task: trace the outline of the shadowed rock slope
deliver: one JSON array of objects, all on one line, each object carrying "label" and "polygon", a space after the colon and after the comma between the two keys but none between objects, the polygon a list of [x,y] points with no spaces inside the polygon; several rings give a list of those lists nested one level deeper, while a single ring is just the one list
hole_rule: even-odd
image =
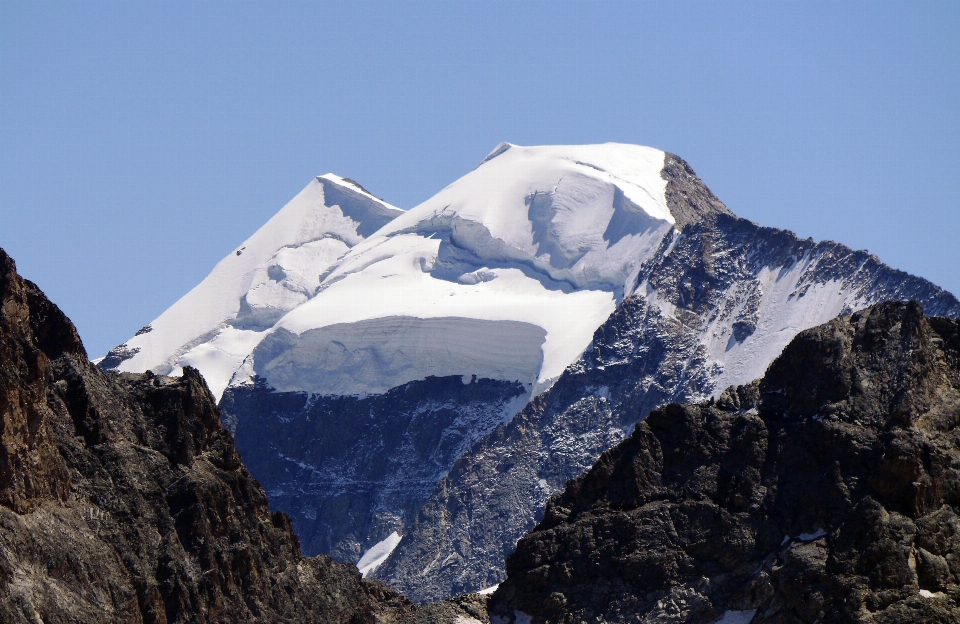
[{"label": "shadowed rock slope", "polygon": [[726,390],[718,401],[697,405],[670,405],[652,412],[623,443],[603,454],[596,466],[549,501],[543,521],[522,540],[507,561],[508,577],[490,600],[494,622],[716,622],[786,623],[871,622],[960,622],[960,332],[958,321],[926,317],[918,304],[885,303],[798,334],[759,382]]},{"label": "shadowed rock slope", "polygon": [[388,588],[361,580],[356,568],[321,557],[305,559],[285,514],[269,512],[264,492],[243,466],[230,435],[220,424],[218,410],[200,374],[187,368],[181,378],[104,373],[90,363],[73,325],[34,285],[18,276],[13,261],[0,249],[0,622],[395,622],[413,615],[410,603]]},{"label": "shadowed rock slope", "polygon": [[235,423],[234,436],[246,464],[266,490],[272,506],[289,514],[304,551],[310,555],[322,553],[343,561],[359,562],[363,552],[395,531],[404,532],[404,520],[412,519],[455,460],[479,438],[502,422],[505,410],[526,392],[522,384],[482,378],[465,384],[460,376],[412,381],[378,396],[309,396],[301,392],[275,392],[260,379],[253,385],[231,388],[219,403],[227,427]]}]

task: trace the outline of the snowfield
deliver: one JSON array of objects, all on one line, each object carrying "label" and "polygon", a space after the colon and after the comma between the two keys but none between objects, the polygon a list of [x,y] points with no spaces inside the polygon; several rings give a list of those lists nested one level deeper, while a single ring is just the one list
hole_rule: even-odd
[{"label": "snowfield", "polygon": [[388,537],[376,544],[363,554],[361,558],[356,564],[362,576],[366,577],[378,567],[382,562],[386,560],[400,542],[401,536],[396,532],[392,532]]},{"label": "snowfield", "polygon": [[523,382],[533,394],[544,389],[589,346],[594,332],[629,292],[641,264],[652,256],[675,224],[665,200],[664,152],[650,148],[615,144],[583,146],[525,147],[502,144],[473,171],[406,213],[382,202],[349,181],[330,174],[318,177],[262,228],[216,266],[210,275],[142,332],[113,351],[117,370],[178,374],[186,364],[200,369],[218,399],[229,384],[247,384],[257,375],[277,390],[336,395],[373,395],[413,380],[450,375]]}]

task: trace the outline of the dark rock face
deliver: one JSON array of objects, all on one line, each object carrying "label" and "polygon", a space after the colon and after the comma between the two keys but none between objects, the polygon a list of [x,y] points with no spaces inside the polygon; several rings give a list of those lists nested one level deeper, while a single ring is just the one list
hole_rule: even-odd
[{"label": "dark rock face", "polygon": [[677,228],[683,231],[689,226],[708,220],[712,220],[719,214],[735,216],[698,177],[690,165],[677,155],[666,153],[662,176],[669,181],[665,193],[670,210],[675,220]]},{"label": "dark rock face", "polygon": [[33,284],[17,276],[13,261],[0,249],[0,620],[7,622],[395,622],[414,613],[406,600],[383,586],[361,580],[355,568],[323,557],[304,559],[286,514],[269,512],[264,492],[242,465],[231,436],[220,424],[218,409],[198,372],[187,368],[182,378],[104,373],[89,362],[73,325]]},{"label": "dark rock face", "polygon": [[[418,603],[492,586],[505,578],[504,562],[518,540],[541,519],[547,499],[594,464],[603,452],[621,441],[639,420],[664,403],[704,401],[722,389],[723,367],[712,360],[704,344],[724,325],[731,329],[720,337],[733,345],[755,335],[758,325],[771,320],[770,306],[805,305],[829,288],[844,292],[860,307],[890,300],[918,300],[931,315],[960,317],[960,303],[953,295],[926,281],[883,265],[875,256],[829,241],[800,240],[789,231],[762,227],[731,215],[682,160],[668,155],[664,173],[671,212],[688,218],[682,232],[663,241],[663,249],[638,273],[638,294],[624,300],[595,334],[589,350],[561,376],[552,389],[529,404],[511,422],[497,428],[463,455],[431,494],[393,554],[374,574]],[[791,272],[799,273],[795,289],[782,296],[765,291],[773,280]],[[819,310],[812,303],[797,323],[825,322],[830,316],[811,322]],[[736,383],[745,383],[762,374],[761,369]],[[848,306],[838,312],[848,315],[855,310]]]},{"label": "dark rock face", "polygon": [[503,415],[511,402],[528,394],[522,384],[485,379],[464,381],[460,376],[410,382],[381,395],[365,397],[333,396],[308,397],[303,393],[277,393],[260,381],[253,387],[228,388],[220,404],[226,422],[234,423],[236,442],[249,468],[268,492],[272,506],[290,514],[306,554],[326,553],[342,561],[358,561],[362,553],[395,531],[402,532],[451,466],[474,442],[503,421]]},{"label": "dark rock face", "polygon": [[652,412],[623,443],[602,455],[596,465],[550,501],[540,524],[519,543],[507,562],[508,577],[490,601],[494,621],[571,622],[590,621],[708,623],[725,617],[745,622],[960,622],[960,322],[924,317],[919,304],[886,303],[799,334],[759,382],[726,390],[718,401],[695,405],[670,405]]}]

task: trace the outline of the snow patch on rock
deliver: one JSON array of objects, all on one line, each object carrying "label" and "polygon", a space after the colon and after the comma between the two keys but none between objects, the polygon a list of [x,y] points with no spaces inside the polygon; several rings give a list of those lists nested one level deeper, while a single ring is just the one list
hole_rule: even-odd
[{"label": "snow patch on rock", "polygon": [[713,624],[749,624],[755,616],[757,609],[753,609],[749,610],[728,610],[718,619],[713,622]]},{"label": "snow patch on rock", "polygon": [[372,572],[389,556],[401,541],[401,537],[395,530],[386,538],[373,546],[365,552],[357,563],[357,567],[363,577],[366,577]]}]

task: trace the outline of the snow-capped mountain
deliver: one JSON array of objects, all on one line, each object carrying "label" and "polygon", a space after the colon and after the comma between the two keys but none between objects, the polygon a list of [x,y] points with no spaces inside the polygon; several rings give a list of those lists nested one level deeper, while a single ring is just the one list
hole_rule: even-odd
[{"label": "snow-capped mountain", "polygon": [[[222,404],[248,462],[278,505],[292,512],[307,552],[329,552],[355,560],[375,542],[404,527],[456,458],[546,387],[589,346],[593,333],[632,290],[638,272],[675,228],[677,220],[666,205],[662,150],[629,145],[523,147],[501,144],[473,171],[407,213],[399,211],[332,174],[318,178],[255,235],[222,261],[205,281],[135,337],[110,352],[101,365],[121,371],[149,370],[174,375],[184,364],[199,368]],[[329,422],[331,415],[379,413],[375,425],[359,430],[339,424],[335,441],[327,426],[289,438],[262,417],[277,412],[285,432],[296,429],[286,396],[293,398],[305,423]],[[408,439],[421,422],[430,431],[431,442]],[[329,511],[343,505],[343,497],[353,497],[348,518]],[[399,396],[418,398],[398,409]]]},{"label": "snow-capped mountain", "polygon": [[312,298],[319,287],[322,276],[342,255],[403,212],[372,196],[353,181],[328,174],[316,178],[250,238],[220,262],[202,282],[128,341],[110,351],[100,364],[105,369],[133,372],[153,371],[159,374],[178,375],[183,366],[190,365],[201,370],[214,395],[219,398],[232,376],[274,323],[286,313]]},{"label": "snow-capped mountain", "polygon": [[381,393],[412,380],[457,375],[543,385],[561,373],[587,346],[595,329],[610,315],[642,263],[653,254],[674,223],[663,198],[665,182],[659,175],[664,153],[646,147],[612,145],[569,148],[525,148],[502,145],[475,170],[422,204],[395,219],[344,255],[323,280],[318,294],[283,317],[253,353],[252,362],[233,383],[244,384],[255,374],[277,390],[346,395]]},{"label": "snow-capped mountain", "polygon": [[734,216],[678,157],[650,148],[626,145],[527,147],[500,144],[477,168],[410,211],[395,210],[344,178],[320,176],[178,303],[102,360],[104,368],[174,374],[186,364],[199,368],[213,389],[248,467],[264,486],[274,506],[290,513],[306,553],[324,552],[364,564],[365,571],[401,588],[415,599],[435,598],[489,586],[503,578],[503,557],[540,514],[548,496],[581,472],[660,402],[700,400],[758,377],[795,334],[804,329],[887,298],[917,298],[931,314],[960,315],[956,299],[926,281],[889,269],[867,254],[832,243],[801,242],[791,233],[757,226]]},{"label": "snow-capped mountain", "polygon": [[410,381],[436,376],[462,375],[544,385],[561,373],[588,345],[593,332],[615,308],[638,271],[675,224],[664,198],[663,151],[628,145],[525,148],[501,144],[478,168],[406,214],[376,199],[352,183],[332,175],[319,177],[252,237],[221,262],[201,284],[142,331],[109,354],[104,366],[123,371],[151,370],[175,374],[184,364],[200,368],[218,398],[231,380],[241,386],[258,376],[277,390],[326,395],[379,394]]}]

